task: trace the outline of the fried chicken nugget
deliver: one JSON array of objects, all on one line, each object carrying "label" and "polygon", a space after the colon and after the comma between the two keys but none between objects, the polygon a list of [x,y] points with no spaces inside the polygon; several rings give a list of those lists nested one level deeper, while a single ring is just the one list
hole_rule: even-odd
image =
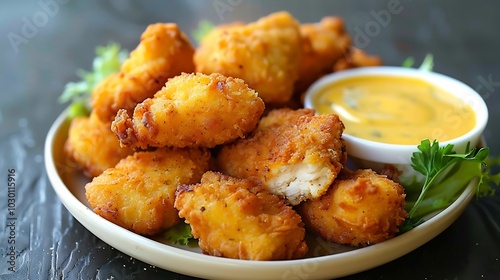
[{"label": "fried chicken nugget", "polygon": [[251,88],[256,90],[265,103],[282,103],[287,101],[292,97],[294,83],[298,76],[301,52],[299,24],[288,12],[277,12],[261,18],[255,22],[244,25],[239,24],[223,26],[215,29],[204,37],[194,56],[196,71],[208,74],[213,73],[220,73],[224,75],[243,79]]},{"label": "fried chicken nugget", "polygon": [[68,158],[77,164],[82,170],[85,176],[92,178],[99,175],[105,170],[116,165],[122,159],[133,153],[132,148],[121,148],[118,140],[115,135],[111,130],[111,122],[102,122],[93,111],[89,117],[79,117],[72,120],[68,133],[68,137],[64,145],[64,151]]},{"label": "fried chicken nugget", "polygon": [[193,60],[194,50],[185,34],[180,30],[176,24],[170,23],[157,23],[149,25],[141,36],[141,40],[137,48],[130,53],[130,57],[124,62],[119,73],[113,74],[109,76],[98,85],[93,92],[91,102],[93,108],[101,120],[108,121],[112,121],[119,109],[124,109],[130,112],[134,108],[137,103],[141,102],[145,99],[153,96],[165,84],[166,80],[183,72],[193,72],[195,68]]},{"label": "fried chicken nugget", "polygon": [[157,147],[168,146],[183,147],[194,146],[211,147],[231,141],[239,137],[244,137],[255,128],[264,109],[264,103],[255,91],[251,89],[240,79],[225,76],[216,73],[209,75],[199,73],[193,74],[184,73],[169,80],[162,89],[152,99],[148,99],[136,106],[132,117],[124,110],[120,110],[112,124],[112,130],[118,137],[122,145],[145,148],[149,146]]},{"label": "fried chicken nugget", "polygon": [[221,172],[239,178],[248,178],[261,182],[272,193],[283,197],[292,205],[297,205],[300,201],[321,196],[326,191],[342,168],[347,156],[344,141],[341,136],[344,128],[343,124],[337,115],[329,114],[315,116],[310,109],[293,110],[287,109],[272,110],[263,120],[253,135],[222,147],[215,162]]},{"label": "fried chicken nugget", "polygon": [[291,207],[286,205],[276,196],[269,193],[261,186],[249,180],[233,178],[219,173],[209,171],[202,176],[201,183],[194,185],[181,185],[178,189],[176,196],[175,206],[179,211],[179,215],[185,219],[191,226],[193,236],[199,239],[199,246],[205,254],[230,258],[254,260],[279,260],[301,258],[308,250],[305,240],[305,231],[300,217]]},{"label": "fried chicken nugget", "polygon": [[405,209],[405,194],[402,186],[384,176],[368,170],[358,170],[353,172],[343,171],[341,175],[333,184],[326,194],[317,199],[309,200],[298,205],[296,209],[303,219],[308,230],[316,233],[327,241],[356,246],[363,246],[381,242],[390,239],[398,232],[398,228],[404,221],[407,216]]},{"label": "fried chicken nugget", "polygon": [[351,38],[345,29],[343,20],[339,17],[324,17],[319,23],[308,23],[300,25],[300,29],[302,40],[302,48],[303,56],[300,64],[299,77],[295,84],[295,91],[299,93],[305,92],[311,84],[325,74],[332,72],[332,68],[336,61],[346,55],[351,45]]},{"label": "fried chicken nugget", "polygon": [[304,108],[294,110],[290,108],[283,108],[279,109],[274,109],[269,111],[268,115],[260,120],[258,126],[253,132],[253,135],[260,131],[264,131],[278,128],[284,125],[289,124],[295,123],[300,117],[305,116],[314,116],[316,112],[312,109]]},{"label": "fried chicken nugget", "polygon": [[333,71],[340,71],[352,68],[365,67],[374,66],[378,66],[382,65],[382,60],[379,56],[373,55],[368,54],[359,48],[351,47],[350,51],[348,52],[346,56],[339,59],[333,66]]},{"label": "fried chicken nugget", "polygon": [[207,150],[199,149],[188,149],[163,148],[153,151],[137,152],[121,161],[113,168],[108,169],[85,186],[86,196],[95,213],[120,226],[136,233],[149,236],[159,233],[180,222],[178,211],[174,208],[175,192],[178,184],[190,184],[199,182],[203,173],[208,170],[210,154]]}]

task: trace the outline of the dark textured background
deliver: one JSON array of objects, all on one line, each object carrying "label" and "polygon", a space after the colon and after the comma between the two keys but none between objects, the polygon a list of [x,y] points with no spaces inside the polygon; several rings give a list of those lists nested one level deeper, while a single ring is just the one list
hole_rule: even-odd
[{"label": "dark textured background", "polygon": [[[217,23],[235,21],[252,21],[273,11],[288,10],[302,22],[314,22],[327,15],[338,15],[344,17],[348,31],[354,35],[375,20],[373,14],[386,9],[389,1],[240,1],[233,0],[161,1],[108,1],[41,0],[37,1],[2,1],[0,7],[0,198],[0,279],[188,279],[192,278],[159,269],[129,257],[104,243],[80,225],[59,202],[46,176],[43,161],[43,145],[48,128],[67,105],[56,103],[65,83],[77,80],[75,73],[77,68],[90,69],[95,46],[117,41],[130,50],[136,46],[140,35],[149,23],[175,21],[189,35],[201,18]],[[490,120],[484,135],[493,156],[500,156],[500,95],[500,16],[500,1],[410,1],[400,0],[401,13],[395,14],[365,41],[355,40],[366,51],[382,56],[386,65],[399,65],[407,56],[414,56],[418,64],[427,52],[435,55],[435,71],[457,78],[479,91],[489,106]],[[500,192],[494,197],[472,202],[461,217],[447,230],[420,248],[392,262],[374,269],[351,276],[345,279],[497,279],[500,274]],[[17,189],[17,272],[13,274],[7,270],[6,254],[8,237],[7,220],[7,173],[10,168],[16,169]],[[222,3],[233,3],[229,10],[218,13],[216,7]],[[25,38],[16,45],[11,40],[16,35]],[[43,3],[57,3],[49,10],[45,9]],[[35,24],[36,29],[26,30],[28,23]]]}]

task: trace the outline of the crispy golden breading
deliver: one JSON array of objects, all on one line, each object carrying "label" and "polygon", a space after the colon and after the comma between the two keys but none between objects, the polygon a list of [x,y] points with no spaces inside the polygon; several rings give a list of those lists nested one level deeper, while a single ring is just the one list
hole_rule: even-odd
[{"label": "crispy golden breading", "polygon": [[120,140],[122,145],[145,148],[149,146],[157,147],[168,146],[183,147],[194,146],[211,147],[231,141],[239,137],[244,137],[255,128],[264,109],[264,103],[255,91],[251,89],[240,79],[225,76],[216,73],[209,75],[199,73],[189,74],[184,73],[169,80],[162,89],[152,99],[148,99],[136,106],[132,117],[124,110],[120,110],[112,124],[112,129]]},{"label": "crispy golden breading", "polygon": [[359,170],[352,172],[345,171],[333,184],[326,194],[317,199],[309,200],[298,205],[297,210],[304,220],[307,229],[317,234],[328,241],[355,246],[362,246],[381,242],[390,239],[398,232],[398,228],[404,221],[407,216],[405,209],[405,196],[403,187],[394,181],[389,180],[386,176],[380,175],[371,170]]},{"label": "crispy golden breading", "polygon": [[251,133],[255,134],[259,131],[263,131],[271,129],[275,129],[283,125],[295,123],[300,117],[305,116],[314,116],[316,112],[312,109],[306,108],[297,109],[295,110],[287,108],[283,108],[281,109],[276,109],[272,110],[264,117],[260,121],[256,129]]},{"label": "crispy golden breading", "polygon": [[348,69],[352,68],[363,67],[374,66],[378,66],[382,65],[382,59],[378,56],[370,55],[366,53],[362,50],[354,47],[351,48],[347,55],[337,60],[337,61],[333,66],[333,71],[339,71]]},{"label": "crispy golden breading", "polygon": [[300,25],[300,30],[302,38],[302,48],[303,54],[300,66],[299,77],[295,84],[295,91],[299,93],[305,92],[311,84],[325,74],[332,72],[332,68],[336,61],[342,57],[346,56],[351,44],[351,37],[346,33],[343,20],[338,17],[326,17],[317,23],[308,23]]},{"label": "crispy golden breading", "polygon": [[85,176],[92,178],[100,174],[105,170],[116,165],[122,159],[133,153],[132,149],[125,147],[120,147],[119,141],[111,130],[111,122],[101,122],[93,111],[89,117],[79,117],[72,120],[68,133],[68,137],[64,146],[64,151],[67,156],[81,168]]},{"label": "crispy golden breading", "polygon": [[[239,178],[249,178],[260,182],[267,187],[271,193],[284,197],[292,206],[306,199],[318,197],[324,194],[342,168],[347,156],[344,141],[341,137],[344,127],[338,116],[334,114],[313,116],[308,109],[297,111],[286,109],[282,109],[272,112],[262,119],[262,124],[252,136],[222,147],[216,159],[218,168],[224,173]],[[284,122],[278,126],[280,121]]]},{"label": "crispy golden breading", "polygon": [[179,211],[179,216],[185,218],[191,227],[193,236],[199,239],[199,246],[205,254],[230,258],[254,260],[277,260],[292,259],[302,257],[308,249],[304,239],[305,231],[300,217],[291,207],[284,204],[278,197],[267,192],[265,188],[249,180],[239,179],[209,171],[202,176],[201,183],[193,185],[183,185],[179,187],[176,197],[175,206]]},{"label": "crispy golden breading", "polygon": [[195,149],[160,148],[154,151],[137,152],[121,161],[113,168],[109,168],[86,185],[86,196],[95,213],[122,227],[142,235],[155,235],[180,222],[178,211],[174,208],[175,192],[178,184],[190,184],[199,182],[203,173],[207,170],[210,154],[207,150]]},{"label": "crispy golden breading", "polygon": [[168,78],[175,76],[183,72],[193,72],[195,68],[193,60],[194,50],[185,34],[174,23],[158,23],[149,25],[142,35],[140,43],[135,50],[131,52],[130,56],[123,64],[120,72],[109,76],[96,87],[93,93],[91,102],[93,108],[101,120],[112,121],[119,109],[124,109],[130,112],[134,108],[137,103],[141,102],[145,99],[153,96],[164,85]]},{"label": "crispy golden breading", "polygon": [[260,97],[267,103],[282,103],[287,101],[292,97],[294,83],[297,78],[301,55],[299,23],[287,12],[278,12],[262,18],[255,22],[244,25],[239,24],[227,25],[217,28],[204,37],[194,56],[196,71],[208,74],[213,73],[220,73],[224,75],[243,79],[250,87],[258,92]]}]

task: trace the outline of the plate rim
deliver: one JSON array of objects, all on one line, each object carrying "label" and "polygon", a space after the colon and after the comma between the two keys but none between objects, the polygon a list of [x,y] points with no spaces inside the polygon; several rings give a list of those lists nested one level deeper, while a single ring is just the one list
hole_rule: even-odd
[{"label": "plate rim", "polygon": [[330,255],[294,260],[260,261],[240,260],[210,256],[174,247],[131,232],[103,218],[95,213],[85,205],[71,192],[62,179],[54,161],[55,137],[60,133],[68,119],[66,109],[57,118],[51,126],[46,137],[44,151],[45,169],[52,187],[67,210],[87,229],[110,246],[150,265],[174,272],[195,277],[225,279],[233,279],[235,275],[239,275],[240,279],[287,279],[291,276],[298,274],[306,274],[308,279],[330,279],[355,274],[387,263],[407,254],[431,240],[451,225],[462,213],[474,195],[475,181],[471,182],[454,202],[445,209],[414,229],[384,242],[346,252]]}]

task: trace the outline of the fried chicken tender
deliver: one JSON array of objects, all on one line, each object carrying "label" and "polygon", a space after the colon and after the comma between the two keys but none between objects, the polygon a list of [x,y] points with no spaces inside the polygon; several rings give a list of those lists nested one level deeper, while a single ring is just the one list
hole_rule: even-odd
[{"label": "fried chicken tender", "polygon": [[138,234],[151,236],[159,233],[180,222],[178,211],[174,208],[175,192],[179,184],[190,184],[199,182],[203,173],[208,170],[210,154],[207,150],[199,149],[188,149],[163,148],[153,151],[137,152],[121,161],[113,168],[108,169],[85,186],[86,196],[95,213],[112,222],[122,227]]},{"label": "fried chicken tender", "polygon": [[123,146],[128,146],[145,148],[149,146],[157,147],[168,146],[181,147],[198,146],[211,148],[246,135],[254,130],[264,109],[264,103],[255,91],[247,86],[243,80],[225,76],[216,73],[209,75],[199,73],[193,74],[184,73],[169,80],[165,85],[152,99],[148,99],[136,106],[132,117],[129,116],[126,110],[120,110],[112,124],[112,130],[118,137]]},{"label": "fried chicken tender", "polygon": [[300,31],[302,39],[302,48],[303,56],[300,64],[299,77],[295,84],[295,91],[301,93],[305,91],[311,84],[322,76],[331,72],[333,66],[337,60],[347,55],[351,44],[351,38],[345,29],[343,20],[339,17],[324,17],[319,23],[308,23],[300,25]]},{"label": "fried chicken tender", "polygon": [[294,83],[298,76],[301,54],[299,23],[288,12],[277,12],[261,18],[255,22],[244,25],[239,24],[227,25],[216,28],[204,37],[194,56],[196,71],[208,74],[213,73],[220,73],[224,75],[243,79],[250,87],[258,92],[260,97],[267,103],[282,103],[287,101],[292,97]]},{"label": "fried chicken tender", "polygon": [[343,167],[347,157],[345,145],[342,135],[344,125],[336,114],[328,114],[315,116],[313,111],[309,109],[294,110],[286,109],[278,109],[270,112],[261,122],[255,133],[246,139],[242,139],[222,147],[216,159],[216,163],[220,171],[229,175],[239,178],[247,178],[258,181],[268,188],[270,192],[286,199],[292,206],[306,199],[318,197],[325,193]]},{"label": "fried chicken tender", "polygon": [[185,219],[191,226],[193,236],[199,239],[199,246],[204,253],[210,255],[237,259],[258,260],[280,260],[301,258],[308,250],[305,240],[305,231],[300,217],[291,207],[284,204],[278,197],[267,192],[263,186],[249,180],[235,178],[215,172],[209,171],[202,176],[201,183],[193,185],[181,185],[176,195],[175,207],[179,210],[179,215]]},{"label": "fried chicken tender", "polygon": [[64,151],[68,158],[74,162],[81,168],[84,175],[90,178],[97,176],[107,169],[114,166],[122,159],[133,153],[132,148],[121,148],[118,140],[115,135],[111,130],[111,122],[101,122],[93,111],[89,117],[79,117],[72,120],[69,130],[67,139],[64,145]]},{"label": "fried chicken tender", "polygon": [[193,60],[194,50],[185,34],[180,30],[176,24],[170,23],[157,23],[149,25],[142,35],[140,43],[135,50],[130,53],[130,57],[124,62],[119,73],[113,74],[104,79],[95,89],[92,95],[91,103],[93,108],[101,120],[106,121],[112,121],[119,109],[124,109],[130,112],[134,108],[137,103],[141,102],[145,99],[153,96],[165,84],[166,80],[183,72],[193,72],[195,68]]},{"label": "fried chicken tender", "polygon": [[267,115],[261,119],[257,127],[253,132],[254,136],[258,131],[264,131],[278,128],[284,125],[289,124],[295,123],[300,117],[305,116],[314,116],[316,112],[312,109],[303,108],[294,110],[289,108],[282,108],[280,109],[276,109],[269,111],[268,115]]},{"label": "fried chicken tender", "polygon": [[368,54],[359,48],[351,47],[351,48],[347,55],[339,59],[333,66],[333,71],[340,71],[352,68],[363,67],[374,66],[378,66],[382,65],[382,59],[378,56]]},{"label": "fried chicken tender", "polygon": [[378,174],[371,170],[367,169],[352,172],[344,171],[335,181],[326,194],[317,199],[305,201],[296,207],[308,230],[316,233],[327,241],[356,246],[363,246],[381,242],[390,239],[398,232],[398,228],[404,221],[407,216],[405,209],[405,194],[402,186],[382,175]]}]

